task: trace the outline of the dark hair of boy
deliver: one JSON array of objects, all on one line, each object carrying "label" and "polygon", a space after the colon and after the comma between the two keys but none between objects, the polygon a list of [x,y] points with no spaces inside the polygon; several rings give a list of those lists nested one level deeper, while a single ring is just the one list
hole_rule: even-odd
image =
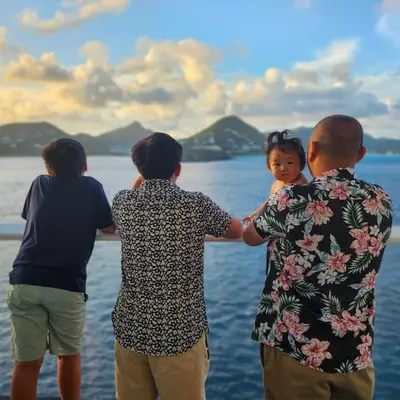
[{"label": "dark hair of boy", "polygon": [[169,179],[171,178],[181,162],[183,149],[180,143],[166,133],[156,132],[151,135],[141,140],[134,145],[131,151],[131,157],[134,164],[144,179]]},{"label": "dark hair of boy", "polygon": [[269,134],[267,141],[267,146],[265,152],[267,159],[267,164],[269,167],[269,158],[271,153],[274,148],[278,148],[280,151],[285,152],[294,151],[298,154],[300,161],[300,166],[302,171],[306,165],[306,155],[300,139],[292,136],[292,132],[289,130],[285,130],[283,131],[276,131]]},{"label": "dark hair of boy", "polygon": [[49,175],[58,178],[76,178],[82,175],[86,168],[86,154],[82,144],[75,140],[70,138],[63,138],[51,142],[43,147],[41,154],[46,166]]}]

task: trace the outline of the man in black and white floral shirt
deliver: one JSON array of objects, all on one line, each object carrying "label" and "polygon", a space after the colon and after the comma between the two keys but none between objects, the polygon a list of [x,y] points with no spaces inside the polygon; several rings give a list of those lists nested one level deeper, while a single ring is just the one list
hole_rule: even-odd
[{"label": "man in black and white floral shirt", "polygon": [[313,130],[307,151],[308,165],[314,179],[307,185],[292,185],[281,190],[269,199],[264,209],[245,230],[243,237],[247,245],[255,246],[268,241],[269,267],[252,337],[261,343],[261,359],[263,364],[265,393],[269,400],[372,400],[374,386],[374,369],[372,361],[372,347],[374,334],[375,284],[392,226],[392,203],[388,195],[381,187],[358,179],[354,174],[354,167],[366,153],[363,143],[363,131],[359,122],[351,117],[337,115],[324,118]]},{"label": "man in black and white floral shirt", "polygon": [[114,220],[121,238],[122,262],[122,279],[120,293],[112,314],[115,336],[115,366],[116,396],[118,400],[155,400],[160,396],[161,400],[205,400],[205,384],[209,366],[208,331],[204,294],[203,269],[205,235],[230,238],[241,238],[242,226],[239,220],[230,216],[205,195],[199,192],[189,192],[181,189],[175,184],[181,170],[182,145],[165,133],[155,133],[135,144],[132,151],[132,159],[141,175],[135,184],[133,190],[122,190],[114,198],[112,208]]}]

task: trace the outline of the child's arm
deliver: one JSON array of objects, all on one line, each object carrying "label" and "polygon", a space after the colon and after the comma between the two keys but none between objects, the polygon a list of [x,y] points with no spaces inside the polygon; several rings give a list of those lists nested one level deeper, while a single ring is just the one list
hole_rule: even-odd
[{"label": "child's arm", "polygon": [[142,175],[139,175],[135,181],[132,186],[132,189],[138,189],[141,185],[143,183],[144,179]]}]

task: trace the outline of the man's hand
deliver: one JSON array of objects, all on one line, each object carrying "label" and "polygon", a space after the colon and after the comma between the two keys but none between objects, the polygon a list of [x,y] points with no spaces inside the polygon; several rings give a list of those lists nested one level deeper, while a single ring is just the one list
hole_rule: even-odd
[{"label": "man's hand", "polygon": [[132,189],[136,189],[140,188],[141,184],[143,183],[144,179],[142,175],[139,175],[133,184]]}]

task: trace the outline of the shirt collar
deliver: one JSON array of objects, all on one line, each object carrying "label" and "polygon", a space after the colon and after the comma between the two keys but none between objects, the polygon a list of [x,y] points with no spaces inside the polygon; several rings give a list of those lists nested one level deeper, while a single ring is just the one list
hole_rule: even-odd
[{"label": "shirt collar", "polygon": [[354,168],[336,168],[338,169],[333,169],[325,172],[315,178],[314,180],[323,180],[329,178],[344,179],[351,180],[355,179],[355,172]]},{"label": "shirt collar", "polygon": [[175,183],[168,179],[145,179],[142,184],[140,188],[142,188],[145,190],[159,190],[159,189],[163,190],[167,190],[172,189],[176,187]]}]

